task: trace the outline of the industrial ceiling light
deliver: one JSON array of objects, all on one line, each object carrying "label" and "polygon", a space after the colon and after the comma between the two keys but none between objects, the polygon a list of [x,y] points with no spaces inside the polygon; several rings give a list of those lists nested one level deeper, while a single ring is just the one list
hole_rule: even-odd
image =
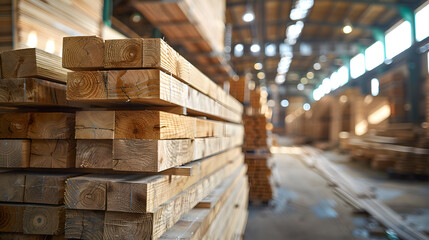
[{"label": "industrial ceiling light", "polygon": [[303,91],[305,87],[304,84],[300,83],[297,85],[297,89],[300,91]]},{"label": "industrial ceiling light", "polygon": [[135,14],[131,15],[131,20],[135,23],[137,23],[141,21],[142,20],[142,16],[138,13],[133,13]]},{"label": "industrial ceiling light", "polygon": [[346,34],[348,34],[352,32],[353,28],[350,21],[348,19],[347,21],[346,19],[345,24],[343,28],[343,32]]},{"label": "industrial ceiling light", "polygon": [[314,77],[314,73],[312,72],[308,72],[306,75],[308,79],[313,79]]},{"label": "industrial ceiling light", "polygon": [[263,79],[265,78],[265,73],[264,72],[261,72],[257,73],[257,78],[262,80]]},{"label": "industrial ceiling light", "polygon": [[263,66],[262,63],[258,63],[260,62],[254,64],[255,71],[256,70],[261,70]]},{"label": "industrial ceiling light", "polygon": [[246,8],[246,12],[243,14],[242,19],[245,22],[251,22],[255,19],[255,15],[250,5],[249,4]]},{"label": "industrial ceiling light", "polygon": [[320,70],[321,68],[321,64],[317,62],[315,64],[314,62],[313,68],[316,70]]},{"label": "industrial ceiling light", "polygon": [[302,78],[301,79],[301,83],[304,84],[308,84],[308,79],[304,77]]},{"label": "industrial ceiling light", "polygon": [[260,51],[260,47],[259,44],[255,44],[257,43],[253,44],[252,44],[250,48],[250,49],[252,53],[258,53]]}]

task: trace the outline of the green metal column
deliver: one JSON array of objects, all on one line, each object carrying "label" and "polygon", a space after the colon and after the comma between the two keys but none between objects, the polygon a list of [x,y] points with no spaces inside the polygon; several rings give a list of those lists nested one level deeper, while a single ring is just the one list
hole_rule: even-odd
[{"label": "green metal column", "polygon": [[[420,90],[423,86],[420,80],[420,72],[422,63],[421,58],[416,52],[415,48],[411,47],[411,51],[409,51],[407,65],[409,73],[409,80],[407,86],[406,102],[410,107],[407,118],[410,122],[414,123],[418,123],[419,119],[419,108]],[[399,10],[400,14],[404,19],[410,23],[411,27],[411,34],[412,44],[416,43],[415,17],[414,11],[409,8],[400,6]]]},{"label": "green metal column", "polygon": [[103,11],[103,21],[104,25],[111,27],[111,20],[113,12],[113,1],[111,0],[104,0]]}]

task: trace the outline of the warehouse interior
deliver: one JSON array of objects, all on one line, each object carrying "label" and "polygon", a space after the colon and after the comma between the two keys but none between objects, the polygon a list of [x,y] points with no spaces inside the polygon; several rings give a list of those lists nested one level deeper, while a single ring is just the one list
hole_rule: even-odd
[{"label": "warehouse interior", "polygon": [[0,239],[10,240],[111,239],[246,239],[354,239],[386,240],[429,239],[429,26],[429,0],[2,0],[0,7]]}]

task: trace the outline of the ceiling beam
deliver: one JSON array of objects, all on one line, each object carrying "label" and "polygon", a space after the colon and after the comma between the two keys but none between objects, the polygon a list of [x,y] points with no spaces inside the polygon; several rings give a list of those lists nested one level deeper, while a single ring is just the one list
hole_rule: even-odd
[{"label": "ceiling beam", "polygon": [[[360,3],[372,5],[382,5],[388,7],[397,9],[401,6],[413,6],[415,3],[408,1],[401,1],[389,2],[381,0],[315,0],[318,2],[328,1],[331,2],[339,2],[356,3]],[[227,3],[227,7],[232,7],[246,5],[247,1],[243,0],[244,1],[240,1]],[[267,1],[280,1],[278,0],[264,0]],[[288,1],[292,2],[291,0]]]},{"label": "ceiling beam", "polygon": [[[319,21],[305,20],[304,23],[304,28],[306,24],[307,25],[327,26],[334,27],[342,27],[345,25],[341,22],[342,23],[335,22]],[[354,28],[371,31],[374,30],[383,30],[387,29],[387,26],[370,26],[366,25],[354,24],[352,22],[353,28]],[[288,25],[291,23],[289,19],[285,19],[281,20],[273,21],[266,22],[266,26],[271,26]],[[251,27],[251,25],[249,24],[245,24],[241,25],[237,25],[233,26],[233,30],[242,30]]]}]

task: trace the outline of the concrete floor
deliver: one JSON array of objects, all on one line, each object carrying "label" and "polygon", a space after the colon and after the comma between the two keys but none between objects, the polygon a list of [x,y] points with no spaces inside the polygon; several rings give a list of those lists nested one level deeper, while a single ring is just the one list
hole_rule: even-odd
[{"label": "concrete floor", "polygon": [[[273,179],[277,186],[277,193],[275,199],[267,206],[249,206],[249,216],[244,239],[248,240],[261,239],[293,239],[297,240],[312,239],[386,239],[383,237],[370,237],[364,228],[371,219],[366,218],[362,220],[360,216],[353,214],[353,209],[334,194],[329,187],[326,181],[315,172],[303,164],[294,154],[273,154],[272,160],[275,166],[273,170]],[[375,188],[378,198],[385,202],[388,206],[404,216],[409,223],[420,229],[429,231],[429,203],[429,183],[409,180],[391,180],[386,174],[370,170],[368,167],[350,161],[347,156],[331,152],[324,152],[325,156],[340,167],[344,171],[358,181],[363,181]],[[279,142],[285,144],[284,140]]]}]

